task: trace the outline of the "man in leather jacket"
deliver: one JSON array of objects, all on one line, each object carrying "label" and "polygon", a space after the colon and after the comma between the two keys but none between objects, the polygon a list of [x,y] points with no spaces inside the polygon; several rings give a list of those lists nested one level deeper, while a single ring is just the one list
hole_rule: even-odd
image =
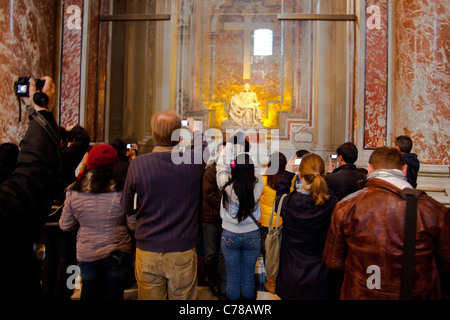
[{"label": "man in leather jacket", "polygon": [[[17,167],[7,180],[0,185],[0,243],[2,243],[2,262],[0,266],[0,273],[2,277],[2,285],[1,296],[10,300],[14,299],[29,300],[40,297],[40,285],[35,266],[36,261],[34,255],[33,244],[43,227],[60,182],[58,178],[61,167],[62,154],[57,141],[58,128],[51,113],[55,98],[55,90],[53,80],[49,77],[44,77],[45,84],[42,90],[49,98],[47,108],[33,105],[35,113],[30,117],[28,129],[20,145],[20,150]],[[30,84],[30,98],[37,91],[33,80]]]},{"label": "man in leather jacket", "polygon": [[[340,299],[401,299],[402,278],[406,200],[401,197],[401,190],[412,187],[405,178],[407,168],[400,151],[394,148],[382,147],[375,150],[370,157],[368,167],[370,176],[362,184],[362,189],[346,197],[337,204],[333,212],[323,254],[324,262],[329,268],[345,270],[344,279],[340,294]],[[440,299],[441,295],[439,270],[450,275],[450,215],[447,208],[424,193],[418,197],[414,277],[412,295],[413,299]]]}]

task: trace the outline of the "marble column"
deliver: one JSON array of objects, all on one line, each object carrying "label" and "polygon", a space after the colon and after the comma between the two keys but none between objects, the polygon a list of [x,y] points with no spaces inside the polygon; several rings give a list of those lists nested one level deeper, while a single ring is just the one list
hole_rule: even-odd
[{"label": "marble column", "polygon": [[99,15],[106,15],[110,13],[110,1],[91,0],[87,3],[90,5],[88,37],[88,41],[87,72],[87,86],[86,93],[87,95],[85,109],[85,128],[89,133],[92,141],[102,142],[106,140],[106,126],[105,122],[106,116],[105,96],[106,92],[106,75],[107,53],[107,43],[109,30],[108,23],[99,21]]},{"label": "marble column", "polygon": [[[126,140],[132,140],[137,141],[146,135],[146,121],[148,121],[147,112],[147,103],[148,95],[152,96],[152,92],[147,92],[147,88],[150,87],[152,71],[149,67],[149,62],[152,52],[150,48],[151,38],[148,22],[129,22],[126,24],[125,65],[125,93],[124,116],[124,129],[122,138]],[[127,13],[138,13],[147,12],[147,1],[131,1],[127,3]]]},{"label": "marble column", "polygon": [[[348,44],[347,39],[348,35],[346,22],[328,21],[317,21],[315,24],[315,62],[314,81],[315,99],[316,103],[314,115],[315,137],[315,150],[325,158],[329,156],[327,153],[346,141],[347,135],[346,128],[347,100],[347,91],[346,77],[351,66],[347,64],[346,57]],[[330,12],[337,13],[346,11],[347,4],[340,2],[322,2],[318,1],[316,7],[317,13],[325,14]]]},{"label": "marble column", "polygon": [[0,78],[0,143],[7,142],[19,143],[25,133],[28,124],[24,106],[22,106],[22,121],[18,125],[18,101],[14,93],[13,85],[19,76],[28,76],[38,78],[46,75],[53,76],[55,29],[55,16],[57,1],[53,0],[21,0],[17,1],[11,0],[0,0],[0,68],[2,76]]},{"label": "marble column", "polygon": [[82,39],[82,18],[83,0],[65,0],[63,8],[63,20],[61,52],[61,80],[60,115],[59,117],[61,126],[66,127],[79,124],[80,104],[81,59]]},{"label": "marble column", "polygon": [[388,77],[388,29],[389,27],[387,22],[389,13],[387,0],[366,0],[366,13],[365,40],[366,44],[365,65],[365,105],[364,112],[365,116],[364,127],[364,148],[371,149],[375,148],[381,142],[386,141],[387,119]]},{"label": "marble column", "polygon": [[421,163],[436,165],[450,165],[449,153],[450,147],[450,55],[449,37],[450,27],[450,2],[446,0],[397,0],[395,4],[396,17],[395,21],[396,65],[394,108],[394,136],[405,134],[411,137],[413,141],[413,152],[418,153]]}]

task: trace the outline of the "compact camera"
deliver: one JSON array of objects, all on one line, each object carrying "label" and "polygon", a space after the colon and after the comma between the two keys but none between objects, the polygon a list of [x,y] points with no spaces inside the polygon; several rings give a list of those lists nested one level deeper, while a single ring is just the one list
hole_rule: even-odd
[{"label": "compact camera", "polygon": [[[31,77],[19,77],[17,81],[14,84],[14,88],[15,94],[19,97],[29,97],[29,93],[30,83]],[[36,91],[38,91],[42,90],[45,84],[45,80],[38,79],[34,79],[35,81],[36,87]]]},{"label": "compact camera", "polygon": [[301,163],[302,159],[300,158],[296,158],[298,159],[295,159],[294,165],[297,166],[299,166]]},{"label": "compact camera", "polygon": [[331,154],[330,157],[331,160],[336,160],[338,157],[338,155],[336,154]]}]

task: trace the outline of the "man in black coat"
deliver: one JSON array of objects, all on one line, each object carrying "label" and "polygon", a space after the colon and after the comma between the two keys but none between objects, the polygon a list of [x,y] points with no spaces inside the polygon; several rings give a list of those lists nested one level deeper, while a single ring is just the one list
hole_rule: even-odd
[{"label": "man in black coat", "polygon": [[19,149],[17,145],[13,143],[2,143],[0,146],[0,183],[6,180],[15,169],[18,159]]},{"label": "man in black coat", "polygon": [[77,230],[71,231],[62,231],[59,226],[58,222],[62,212],[62,208],[65,198],[65,189],[69,186],[76,180],[75,171],[88,149],[90,141],[90,137],[87,131],[79,125],[75,125],[67,128],[59,127],[60,140],[60,144],[63,154],[63,159],[62,184],[58,192],[54,202],[48,219],[44,229],[45,241],[45,256],[43,264],[42,284],[45,299],[52,300],[70,300],[73,293],[66,285],[67,279],[72,275],[67,273],[67,268],[71,265],[76,265],[76,242]]},{"label": "man in black coat", "polygon": [[[329,187],[337,197],[339,201],[348,195],[359,190],[358,181],[367,179],[365,175],[359,172],[354,164],[358,157],[358,148],[351,142],[347,142],[337,148],[338,159],[339,166],[325,176]],[[344,274],[343,271],[339,270],[329,269],[329,298],[333,300],[338,300]]]},{"label": "man in black coat", "polygon": [[[45,84],[42,90],[48,97],[47,107],[41,107],[33,105],[35,113],[32,114],[27,131],[20,145],[20,150],[17,167],[7,180],[0,185],[0,243],[2,243],[2,261],[0,265],[0,273],[2,277],[2,288],[0,296],[9,300],[32,300],[40,297],[41,290],[37,273],[35,268],[36,260],[34,255],[33,246],[37,236],[41,233],[53,200],[60,185],[59,176],[62,165],[62,153],[58,144],[58,127],[51,113],[55,98],[55,90],[53,80],[49,77],[44,77]],[[33,80],[30,84],[30,98],[37,91]]]},{"label": "man in black coat", "polygon": [[411,152],[413,144],[411,138],[407,136],[402,135],[397,137],[395,141],[395,147],[400,150],[403,156],[404,161],[407,166],[407,181],[411,184],[413,188],[417,188],[417,178],[420,167],[420,163],[416,154]]},{"label": "man in black coat", "polygon": [[339,167],[335,168],[332,172],[326,175],[326,179],[329,186],[339,200],[359,189],[358,181],[367,179],[364,175],[359,172],[354,164],[358,157],[358,151],[356,146],[351,142],[347,142],[337,148],[337,151]]}]

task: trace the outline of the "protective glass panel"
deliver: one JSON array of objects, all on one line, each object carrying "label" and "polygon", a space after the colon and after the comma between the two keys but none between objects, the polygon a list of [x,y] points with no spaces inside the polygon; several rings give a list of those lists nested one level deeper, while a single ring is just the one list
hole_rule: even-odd
[{"label": "protective glass panel", "polygon": [[150,0],[110,1],[110,13],[114,15],[125,14],[170,14],[170,21],[122,21],[102,22],[100,27],[108,29],[106,41],[105,89],[106,123],[108,140],[119,138],[151,148],[152,144],[150,120],[153,113],[167,109],[175,109],[183,118],[192,117],[203,121],[205,127],[223,129],[237,127],[231,115],[235,107],[246,104],[245,99],[233,99],[245,91],[252,92],[254,111],[240,126],[265,129],[279,129],[280,139],[292,142],[295,147],[304,146],[310,149],[327,149],[347,141],[352,130],[354,36],[354,21],[279,20],[279,13],[326,14],[353,14],[352,1],[342,0],[180,0],[174,1]]}]

